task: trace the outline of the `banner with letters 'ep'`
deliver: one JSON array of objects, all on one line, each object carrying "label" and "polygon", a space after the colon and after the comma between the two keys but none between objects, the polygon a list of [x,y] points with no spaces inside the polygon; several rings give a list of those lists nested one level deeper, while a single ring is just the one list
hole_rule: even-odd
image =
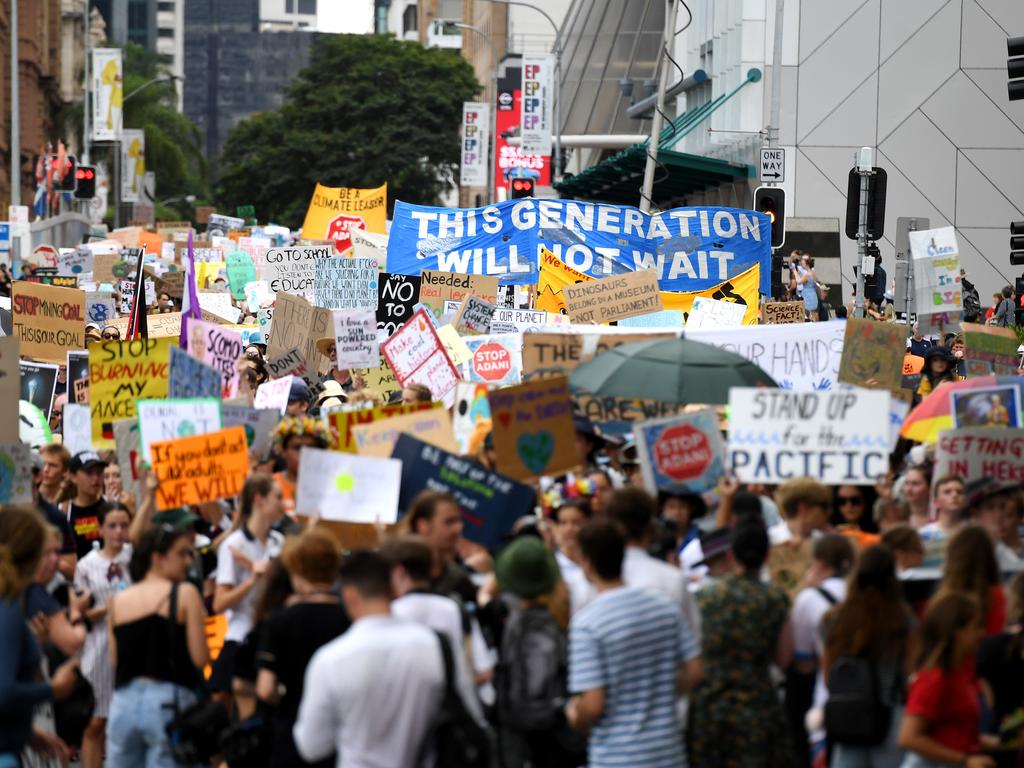
[{"label": "banner with letters 'ep'", "polygon": [[424,269],[499,276],[502,284],[524,285],[537,283],[540,247],[548,249],[570,268],[595,279],[651,268],[657,270],[661,291],[700,291],[713,287],[760,264],[760,293],[770,294],[770,223],[767,215],[749,210],[719,207],[684,207],[649,215],[634,207],[569,200],[528,198],[510,200],[480,208],[445,208],[396,203],[388,247],[388,270],[395,274],[419,275]]}]

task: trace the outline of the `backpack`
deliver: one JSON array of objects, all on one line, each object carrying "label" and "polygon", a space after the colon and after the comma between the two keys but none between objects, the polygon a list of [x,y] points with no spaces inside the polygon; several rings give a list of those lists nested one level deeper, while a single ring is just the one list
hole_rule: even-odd
[{"label": "backpack", "polygon": [[858,746],[873,746],[882,743],[888,734],[891,723],[891,708],[883,702],[875,664],[868,657],[840,657],[830,668],[828,679],[829,696],[825,706],[825,727],[829,740],[833,743]]},{"label": "backpack", "polygon": [[965,279],[962,282],[962,303],[965,319],[974,317],[976,319],[981,315],[982,311],[979,294],[976,288]]},{"label": "backpack", "polygon": [[560,721],[562,710],[566,700],[566,684],[567,674],[565,637],[554,618],[544,609],[535,608],[513,612],[505,627],[502,643],[502,660],[498,669],[498,705],[502,724],[519,731],[539,731],[556,726]]},{"label": "backpack", "polygon": [[459,766],[463,768],[490,768],[492,761],[491,737],[486,728],[479,724],[468,710],[455,686],[455,672],[453,652],[446,637],[439,632],[435,632],[440,643],[445,675],[445,687],[441,704],[432,733],[437,766]]}]

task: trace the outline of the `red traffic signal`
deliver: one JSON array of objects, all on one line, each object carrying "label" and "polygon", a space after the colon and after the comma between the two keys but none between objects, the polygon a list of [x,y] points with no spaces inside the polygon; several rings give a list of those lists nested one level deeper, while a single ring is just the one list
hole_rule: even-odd
[{"label": "red traffic signal", "polygon": [[96,170],[95,166],[87,165],[80,165],[76,168],[74,177],[76,184],[74,195],[75,199],[86,200],[90,200],[96,196]]},{"label": "red traffic signal", "polygon": [[511,180],[510,184],[511,192],[511,199],[533,197],[535,185],[532,179],[516,178]]}]

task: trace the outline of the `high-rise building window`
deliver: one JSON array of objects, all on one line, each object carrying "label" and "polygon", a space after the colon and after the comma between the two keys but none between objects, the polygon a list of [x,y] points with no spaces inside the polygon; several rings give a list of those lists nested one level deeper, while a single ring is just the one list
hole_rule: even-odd
[{"label": "high-rise building window", "polygon": [[410,32],[414,32],[418,30],[418,9],[416,4],[411,4],[404,9],[402,23],[403,21],[403,34]]},{"label": "high-rise building window", "polygon": [[438,4],[437,19],[460,21],[462,18],[462,0],[439,0]]},{"label": "high-rise building window", "polygon": [[317,11],[317,0],[298,0],[298,13],[305,15],[316,15]]},{"label": "high-rise building window", "polygon": [[158,5],[158,12],[174,12],[175,8],[175,4],[173,0],[159,0]]},{"label": "high-rise building window", "polygon": [[294,13],[294,0],[286,0],[285,6],[285,10],[286,14],[290,14]]}]

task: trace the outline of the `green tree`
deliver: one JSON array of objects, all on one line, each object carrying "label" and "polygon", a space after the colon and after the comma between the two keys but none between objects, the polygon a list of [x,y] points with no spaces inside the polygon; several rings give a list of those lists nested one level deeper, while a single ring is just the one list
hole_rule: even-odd
[{"label": "green tree", "polygon": [[236,205],[253,204],[260,219],[300,227],[316,182],[345,187],[375,187],[387,181],[389,211],[395,199],[424,204],[435,204],[457,170],[459,157],[459,128],[463,103],[479,93],[480,87],[469,64],[451,51],[432,49],[386,36],[324,35],[314,40],[309,66],[302,70],[287,91],[284,104],[276,110],[259,114],[240,123],[230,134],[221,155],[217,199],[222,209],[233,210]]}]

